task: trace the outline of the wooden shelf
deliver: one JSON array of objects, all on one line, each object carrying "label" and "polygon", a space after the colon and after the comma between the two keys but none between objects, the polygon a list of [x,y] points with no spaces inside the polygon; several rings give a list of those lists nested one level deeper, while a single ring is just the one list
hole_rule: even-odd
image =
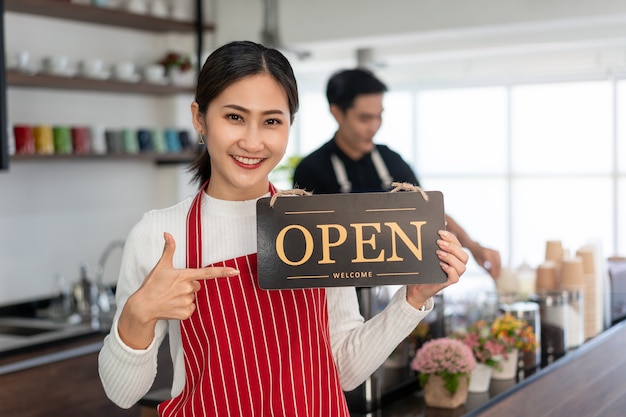
[{"label": "wooden shelf", "polygon": [[183,151],[185,152],[167,153],[143,152],[135,154],[126,154],[122,153],[108,154],[93,154],[81,155],[69,154],[33,155],[10,155],[11,162],[28,161],[39,161],[64,162],[92,160],[97,161],[138,161],[153,162],[159,165],[174,164],[181,164],[193,162],[199,156],[199,152],[189,151]]},{"label": "wooden shelf", "polygon": [[[114,26],[131,29],[155,32],[195,32],[195,22],[161,18],[145,15],[130,13],[120,9],[103,8],[90,5],[75,4],[68,1],[54,0],[4,0],[5,11],[29,14],[110,26]],[[214,31],[214,25],[205,23],[203,27],[205,31]]]},{"label": "wooden shelf", "polygon": [[168,84],[156,84],[144,82],[126,82],[107,79],[107,80],[90,79],[77,76],[75,77],[68,77],[56,76],[43,73],[39,73],[32,75],[27,73],[11,70],[6,71],[6,82],[7,86],[19,87],[57,89],[70,90],[96,91],[134,94],[157,95],[192,94],[196,91],[192,87],[180,86]]}]

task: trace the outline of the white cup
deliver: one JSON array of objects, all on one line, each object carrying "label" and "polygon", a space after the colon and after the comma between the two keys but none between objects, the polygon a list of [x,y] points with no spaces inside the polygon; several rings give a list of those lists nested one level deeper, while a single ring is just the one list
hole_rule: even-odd
[{"label": "white cup", "polygon": [[155,17],[162,18],[166,18],[169,14],[168,5],[165,0],[151,0],[149,10],[150,8],[150,14]]},{"label": "white cup", "polygon": [[139,14],[147,14],[148,12],[148,5],[146,1],[147,0],[127,0],[126,4],[125,5],[125,9],[129,12]]},{"label": "white cup", "polygon": [[102,74],[104,70],[104,64],[102,60],[98,58],[92,59],[85,59],[79,62],[79,68],[81,72],[84,76],[90,77],[94,77],[98,76]]},{"label": "white cup", "polygon": [[154,82],[159,82],[165,79],[165,67],[161,65],[157,64],[152,64],[154,65],[149,65],[144,68],[144,76],[147,81]]},{"label": "white cup", "polygon": [[133,78],[135,74],[135,63],[128,61],[120,61],[113,64],[113,72],[116,78],[126,80]]},{"label": "white cup", "polygon": [[103,154],[107,153],[107,148],[105,134],[106,127],[102,124],[95,124],[90,127],[91,139],[91,149],[93,153],[98,154]]},{"label": "white cup", "polygon": [[30,53],[27,51],[19,51],[14,53],[8,53],[4,56],[6,56],[6,67],[9,69],[14,69],[22,71],[25,71],[29,69],[30,59]]},{"label": "white cup", "polygon": [[44,69],[49,72],[57,74],[67,72],[68,68],[69,61],[67,57],[62,55],[53,55],[44,57],[42,61]]}]

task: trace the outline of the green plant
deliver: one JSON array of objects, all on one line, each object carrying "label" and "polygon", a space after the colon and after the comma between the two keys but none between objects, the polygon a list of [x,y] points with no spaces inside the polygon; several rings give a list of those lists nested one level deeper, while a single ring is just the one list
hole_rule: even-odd
[{"label": "green plant", "polygon": [[191,69],[192,65],[191,58],[187,55],[182,54],[177,52],[168,52],[158,63],[165,67],[166,71],[169,71],[174,68],[180,69],[180,71],[187,71]]}]

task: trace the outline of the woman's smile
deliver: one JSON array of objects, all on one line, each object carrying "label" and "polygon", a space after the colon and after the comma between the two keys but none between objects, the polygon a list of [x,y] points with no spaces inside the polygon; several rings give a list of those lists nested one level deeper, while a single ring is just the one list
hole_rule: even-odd
[{"label": "woman's smile", "polygon": [[241,166],[245,168],[255,168],[261,164],[266,158],[256,158],[246,157],[235,155],[231,155],[231,157],[237,164],[237,165]]}]

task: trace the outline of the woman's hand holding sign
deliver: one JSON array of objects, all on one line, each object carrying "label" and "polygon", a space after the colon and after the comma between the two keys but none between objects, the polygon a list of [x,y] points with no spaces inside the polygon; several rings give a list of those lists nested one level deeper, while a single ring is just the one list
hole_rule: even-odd
[{"label": "woman's hand holding sign", "polygon": [[469,256],[463,249],[459,241],[455,235],[442,229],[439,233],[440,239],[436,240],[439,247],[437,255],[440,260],[441,269],[447,274],[448,280],[444,283],[407,285],[407,302],[417,309],[422,308],[428,299],[435,295],[446,287],[459,281],[460,277],[465,271]]}]

